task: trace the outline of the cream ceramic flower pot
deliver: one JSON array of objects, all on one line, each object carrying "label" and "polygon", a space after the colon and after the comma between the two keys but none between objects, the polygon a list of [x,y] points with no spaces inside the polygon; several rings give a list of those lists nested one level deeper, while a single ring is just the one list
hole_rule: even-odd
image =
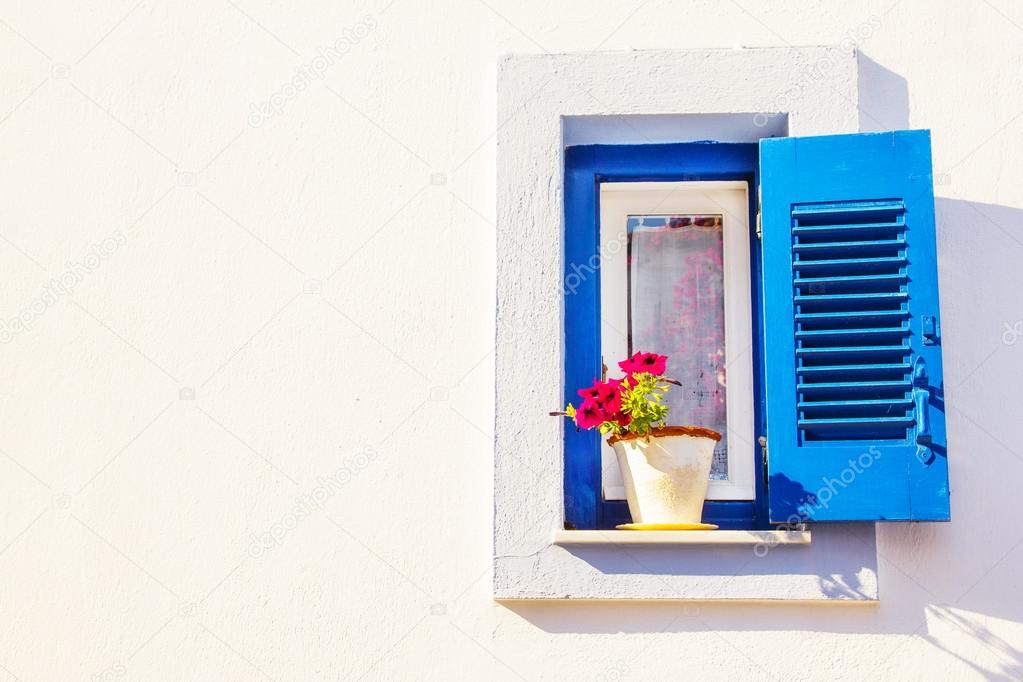
[{"label": "cream ceramic flower pot", "polygon": [[717,432],[700,427],[682,426],[670,426],[652,430],[650,438],[627,435],[623,437],[612,436],[608,441],[616,453],[625,484],[627,501],[633,523],[664,523],[677,524],[700,523],[715,446],[721,437]]}]

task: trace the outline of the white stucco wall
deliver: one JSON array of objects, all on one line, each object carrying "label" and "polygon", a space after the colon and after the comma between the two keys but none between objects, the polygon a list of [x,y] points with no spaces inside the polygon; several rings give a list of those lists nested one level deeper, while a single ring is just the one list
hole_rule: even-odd
[{"label": "white stucco wall", "polygon": [[[1023,172],[1016,158],[1023,142],[1023,7],[1005,0],[830,3],[782,2],[481,3],[276,3],[248,0],[166,3],[129,1],[84,4],[6,3],[0,8],[0,187],[0,260],[5,276],[0,301],[0,562],[0,680],[470,679],[1010,679],[1023,677],[1023,541],[1017,501],[1023,466],[1017,388],[1023,379],[1023,228]],[[882,525],[877,534],[881,603],[875,607],[611,603],[496,605],[491,598],[494,363],[496,66],[500,53],[613,49],[841,44],[853,40],[875,62],[860,89],[863,129],[926,127],[933,129],[953,497],[952,524]]]}]

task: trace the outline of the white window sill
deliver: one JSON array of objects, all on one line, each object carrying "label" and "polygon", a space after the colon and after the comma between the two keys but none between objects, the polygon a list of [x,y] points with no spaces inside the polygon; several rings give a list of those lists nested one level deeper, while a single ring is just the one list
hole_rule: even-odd
[{"label": "white window sill", "polygon": [[831,524],[818,523],[809,531],[598,531],[549,529],[535,546],[522,543],[495,557],[496,581],[494,595],[498,601],[544,600],[710,600],[834,602],[870,604],[878,601],[876,544],[874,523]]},{"label": "white window sill", "polygon": [[685,545],[759,545],[769,547],[788,545],[809,545],[811,541],[811,531],[749,530],[644,531],[634,530],[565,530],[555,532],[553,544],[560,545]]}]

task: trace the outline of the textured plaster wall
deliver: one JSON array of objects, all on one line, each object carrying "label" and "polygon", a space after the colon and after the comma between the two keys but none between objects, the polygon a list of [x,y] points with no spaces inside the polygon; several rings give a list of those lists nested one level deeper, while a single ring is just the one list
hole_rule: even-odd
[{"label": "textured plaster wall", "polygon": [[[1018,152],[1023,142],[1023,8],[1009,0],[816,2],[474,2],[280,3],[246,0],[169,2],[11,3],[0,5],[0,265],[5,276],[0,306],[0,680],[477,679],[1017,679],[1023,676],[1023,531],[1016,520],[1023,465],[1017,388],[1023,381],[1023,188]],[[842,44],[854,40],[869,58],[860,87],[862,128],[933,128],[954,518],[948,525],[885,525],[878,532],[881,603],[876,607],[611,603],[496,605],[491,599],[493,404],[496,64],[500,53],[616,49]]]}]

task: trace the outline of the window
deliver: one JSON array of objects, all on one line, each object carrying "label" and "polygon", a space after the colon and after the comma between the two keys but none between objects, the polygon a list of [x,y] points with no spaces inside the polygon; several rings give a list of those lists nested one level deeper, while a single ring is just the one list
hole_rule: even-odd
[{"label": "window", "polygon": [[[670,421],[710,426],[726,435],[717,454],[703,519],[726,528],[769,528],[772,524],[810,521],[947,520],[948,494],[929,135],[925,130],[893,133],[766,139],[759,144],[590,145],[566,149],[565,280],[582,279],[565,291],[566,398],[600,374],[602,361],[643,349],[669,355],[671,373],[684,382]],[[566,521],[570,528],[608,528],[627,520],[617,465],[597,435],[565,425]],[[756,224],[752,187],[761,187],[763,242],[749,226]],[[579,278],[579,263],[597,263],[593,278]],[[757,442],[765,438],[766,458]]]},{"label": "window", "polygon": [[[661,351],[678,363],[672,369],[685,384],[671,418],[676,423],[716,424],[723,435],[703,517],[725,529],[768,528],[766,497],[758,492],[764,482],[762,453],[756,437],[764,433],[762,408],[757,404],[763,375],[760,324],[760,253],[755,227],[758,145],[689,143],[637,145],[586,145],[566,149],[565,280],[566,402],[574,398],[574,390],[600,375],[603,358],[623,358],[631,346],[641,350],[657,350],[648,343],[701,344],[697,353]],[[565,479],[566,525],[572,529],[609,528],[630,521],[616,462],[596,432],[579,432],[565,422]],[[693,292],[704,294],[707,313],[679,324],[678,314],[664,315],[664,305],[671,307],[674,285],[689,287],[677,302],[689,304]],[[694,243],[701,246],[702,269],[690,271],[668,256],[667,248],[691,251]],[[684,281],[687,276],[701,274],[700,284]],[[662,257],[657,265],[652,259],[655,253]]]},{"label": "window", "polygon": [[[669,394],[672,423],[702,425],[723,434],[715,449],[708,500],[754,500],[754,453],[750,263],[749,188],[745,181],[686,181],[682,182],[609,182],[600,184],[600,253],[601,349],[605,364],[642,350],[669,355],[668,375],[681,381],[682,387]],[[603,442],[601,449],[604,500],[625,500],[620,471],[612,449]],[[729,457],[729,443],[735,443],[736,456]]]},{"label": "window", "polygon": [[[795,354],[794,318],[772,320],[780,295],[793,305],[792,270],[785,285],[767,290],[781,276],[765,273],[766,259],[779,264],[792,247],[775,242],[771,230],[790,230],[791,215],[779,229],[769,205],[891,199],[900,193],[782,198],[760,182],[775,170],[761,163],[760,140],[858,131],[861,75],[856,50],[840,47],[729,50],[679,50],[507,56],[498,63],[496,262],[496,383],[494,469],[494,595],[496,599],[641,599],[871,601],[878,599],[875,523],[816,524],[810,532],[791,534],[771,529],[772,514],[785,512],[787,493],[821,486],[779,452],[775,427],[796,433],[795,361],[777,376],[793,383],[790,397],[767,385],[778,352]],[[769,437],[767,464],[759,445],[728,444],[728,466],[745,456],[753,460],[753,498],[708,500],[703,515],[723,527],[695,543],[683,532],[631,537],[627,549],[618,544],[628,531],[570,531],[563,528],[606,529],[629,519],[625,501],[604,498],[599,439],[590,432],[577,433],[546,413],[564,403],[568,389],[588,382],[601,372],[600,187],[616,183],[657,183],[739,182],[747,188],[753,435]],[[920,214],[912,198],[905,202],[910,267],[933,260],[933,254],[913,255],[921,230],[914,223]],[[786,422],[766,418],[776,396],[793,402]],[[763,243],[756,236],[758,187],[763,187],[765,230]],[[834,163],[865,175],[860,159],[871,152],[851,154]],[[725,214],[682,206],[669,210],[676,217]],[[788,351],[771,350],[785,339],[767,339],[768,326],[788,333]],[[906,468],[909,429],[902,450],[884,450]],[[929,167],[902,168],[929,184]],[[807,189],[832,166],[807,171]],[[865,477],[859,477],[840,496],[849,502]],[[727,375],[726,400],[732,402],[737,378]],[[933,442],[941,446],[944,434],[932,419]],[[827,65],[807,80],[807,65]],[[660,208],[635,215],[669,215]],[[544,83],[543,97],[536,97],[536,83]],[[795,180],[781,179],[776,193]],[[935,367],[926,361],[932,387]]]}]

